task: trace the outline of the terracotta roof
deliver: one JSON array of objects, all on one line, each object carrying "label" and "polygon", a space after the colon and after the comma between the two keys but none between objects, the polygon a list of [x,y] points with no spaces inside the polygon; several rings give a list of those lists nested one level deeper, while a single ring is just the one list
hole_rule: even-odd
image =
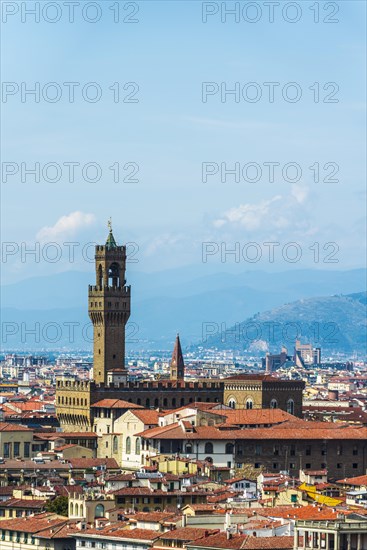
[{"label": "terracotta roof", "polygon": [[160,534],[160,538],[163,540],[195,541],[207,535],[216,533],[220,530],[216,529],[193,528],[189,527],[184,527],[166,532]]},{"label": "terracotta roof", "polygon": [[143,409],[142,405],[137,405],[124,400],[116,399],[103,399],[91,405],[91,407],[98,408],[121,409]]},{"label": "terracotta roof", "polygon": [[18,431],[31,432],[32,430],[24,426],[16,424],[0,422],[0,432],[11,432]]},{"label": "terracotta roof", "polygon": [[177,514],[172,512],[141,512],[135,514],[131,516],[129,516],[130,519],[138,521],[155,522],[160,522],[177,516]]},{"label": "terracotta roof", "polygon": [[158,425],[159,420],[159,412],[155,410],[143,409],[139,409],[141,410],[135,410],[131,411],[136,417],[144,423],[144,425]]},{"label": "terracotta roof", "polygon": [[92,528],[77,532],[77,535],[84,538],[85,537],[89,538],[90,536],[97,535],[99,541],[101,536],[108,538],[117,538],[120,540],[128,539],[126,540],[143,540],[152,541],[156,540],[159,536],[159,532],[154,530],[142,529],[127,529],[121,528],[121,523],[116,523],[108,526],[102,529],[96,529]]},{"label": "terracotta roof", "polygon": [[68,471],[70,468],[69,464],[65,464],[60,462],[56,460],[49,462],[40,463],[32,460],[22,460],[10,459],[0,463],[0,470],[8,469],[9,470],[18,470],[22,469],[29,470],[55,470],[63,470]]},{"label": "terracotta roof", "polygon": [[269,428],[244,428],[237,430],[230,430],[220,429],[215,426],[195,426],[193,432],[186,432],[176,423],[163,427],[158,427],[146,430],[136,435],[151,439],[186,439],[229,440],[293,440],[297,439],[312,440],[338,440],[343,439],[354,440],[367,439],[367,428],[343,425],[336,425],[333,423],[314,423],[323,425],[315,427],[313,422],[297,421],[295,422],[288,422],[280,427],[276,426]]},{"label": "terracotta roof", "polygon": [[61,438],[66,439],[98,439],[98,435],[93,432],[43,432],[39,433],[35,433],[35,438],[49,440],[53,440]]},{"label": "terracotta roof", "polygon": [[2,520],[0,528],[4,530],[14,530],[16,525],[16,531],[25,533],[36,534],[45,538],[60,538],[60,530],[68,524],[71,525],[75,525],[75,522],[69,522],[67,518],[50,513],[43,513],[32,517],[32,516],[25,518],[16,518],[16,523],[14,519]]},{"label": "terracotta roof", "polygon": [[367,475],[363,475],[361,476],[360,476],[338,480],[337,483],[342,484],[353,485],[358,486],[362,486],[366,485],[367,487]]},{"label": "terracotta roof", "polygon": [[45,506],[48,501],[39,499],[24,499],[12,498],[7,500],[0,503],[0,507],[10,508],[33,509],[41,509]]},{"label": "terracotta roof", "polygon": [[114,458],[69,458],[68,461],[72,468],[79,469],[89,468],[96,467],[104,465],[108,469],[119,469],[119,465]]}]

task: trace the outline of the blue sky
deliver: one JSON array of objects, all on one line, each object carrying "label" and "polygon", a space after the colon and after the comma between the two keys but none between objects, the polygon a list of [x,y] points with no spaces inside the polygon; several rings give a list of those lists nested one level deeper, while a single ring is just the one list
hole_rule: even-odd
[{"label": "blue sky", "polygon": [[[233,243],[263,242],[298,243],[304,252],[298,267],[317,267],[308,248],[314,244],[338,243],[337,263],[321,267],[340,268],[364,267],[365,199],[365,1],[338,2],[338,24],[313,23],[312,1],[297,2],[303,13],[298,23],[288,24],[276,10],[274,23],[269,23],[264,2],[258,2],[264,16],[256,23],[228,21],[222,24],[219,13],[202,22],[202,2],[194,1],[138,2],[137,24],[112,23],[112,1],[101,2],[102,20],[92,25],[81,18],[82,1],[75,11],[75,23],[68,23],[66,9],[61,1],[62,17],[58,23],[21,21],[19,12],[2,25],[2,80],[8,82],[33,84],[59,83],[64,94],[58,103],[21,101],[19,92],[2,103],[2,160],[26,165],[69,162],[98,163],[103,174],[99,183],[84,182],[78,167],[75,183],[68,182],[66,167],[59,183],[34,182],[31,175],[22,183],[18,174],[2,182],[2,241],[19,243],[84,242],[105,240],[107,218],[112,217],[116,239],[139,244],[139,270],[148,271],[202,263],[202,242]],[[17,253],[4,264],[4,282],[71,269],[90,269],[90,265],[73,264],[63,259],[56,263],[21,261]],[[239,164],[256,163],[263,168],[263,178],[257,182],[221,182],[218,175],[202,182],[202,162]],[[257,104],[242,100],[237,103],[229,95],[224,103],[217,94],[202,102],[202,82],[226,83],[229,90],[238,81],[241,89],[248,82],[256,82],[263,94]],[[274,182],[268,182],[263,163],[276,162],[282,166],[295,161],[302,169],[302,177],[295,183],[284,181],[279,171]],[[111,84],[138,83],[137,103],[113,103]],[[310,166],[317,162],[322,166],[331,162],[339,165],[338,183],[313,181]],[[112,181],[111,164],[137,163],[139,183]],[[326,82],[338,83],[337,103],[314,102],[310,86],[318,81],[322,98],[333,89],[322,90]],[[87,82],[97,82],[104,94],[98,103],[89,103],[82,99],[79,89]],[[302,91],[302,98],[294,104],[283,100],[279,89],[294,81]],[[221,262],[218,254],[208,264],[231,270],[253,268],[254,264]],[[274,265],[263,259],[254,267],[268,269],[290,267],[277,255]],[[74,103],[67,102],[65,82],[79,82]],[[265,82],[279,82],[273,103],[268,102]],[[124,15],[130,11],[129,2],[119,2]],[[320,14],[324,17],[327,2],[320,2]]]}]

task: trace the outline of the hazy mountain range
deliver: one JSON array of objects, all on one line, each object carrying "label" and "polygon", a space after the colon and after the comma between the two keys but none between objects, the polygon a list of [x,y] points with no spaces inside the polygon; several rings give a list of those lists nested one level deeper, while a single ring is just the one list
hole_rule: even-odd
[{"label": "hazy mountain range", "polygon": [[[128,345],[146,349],[171,348],[176,332],[180,332],[184,346],[203,342],[208,332],[213,332],[213,339],[207,342],[214,345],[221,340],[219,334],[233,326],[252,320],[265,319],[256,315],[260,312],[272,321],[281,317],[282,322],[298,320],[304,315],[307,323],[335,321],[337,313],[340,326],[344,332],[351,327],[360,327],[363,305],[359,298],[350,297],[331,299],[333,295],[358,293],[365,288],[366,269],[342,271],[310,270],[294,270],[272,273],[261,271],[244,272],[236,275],[221,272],[204,275],[191,266],[154,273],[144,273],[130,270],[128,283],[132,285],[132,313],[127,333]],[[14,284],[3,286],[1,290],[2,324],[2,349],[18,348],[31,349],[58,349],[64,347],[68,349],[87,349],[91,347],[91,333],[87,311],[88,302],[87,298],[88,284],[93,283],[93,269],[90,273],[80,272],[66,272],[51,276],[30,278]],[[350,350],[363,336],[355,334],[350,342],[347,335],[340,339],[340,344]],[[275,348],[281,343],[281,339],[273,341]],[[345,323],[341,318],[345,314]]]}]

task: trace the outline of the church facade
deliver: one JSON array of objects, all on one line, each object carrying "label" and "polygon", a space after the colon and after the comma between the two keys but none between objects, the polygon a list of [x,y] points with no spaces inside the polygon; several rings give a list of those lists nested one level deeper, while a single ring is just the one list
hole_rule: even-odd
[{"label": "church facade", "polygon": [[166,380],[132,382],[128,381],[128,372],[125,366],[125,327],[130,316],[131,290],[126,284],[126,247],[117,245],[111,228],[105,245],[97,245],[95,249],[95,285],[90,285],[88,293],[88,312],[93,325],[93,374],[90,380],[77,380],[73,378],[59,377],[56,382],[56,412],[62,430],[66,432],[79,431],[91,431],[93,426],[93,404],[103,399],[119,399],[145,407],[166,409],[175,408],[197,402],[223,403],[234,408],[281,408],[301,417],[303,382],[279,380],[270,376],[243,375],[222,380],[184,381],[184,361],[179,337],[177,334],[170,366],[170,378]]}]

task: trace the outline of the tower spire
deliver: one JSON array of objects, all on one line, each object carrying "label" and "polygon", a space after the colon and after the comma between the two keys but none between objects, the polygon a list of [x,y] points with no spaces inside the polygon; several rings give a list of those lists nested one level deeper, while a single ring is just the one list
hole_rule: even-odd
[{"label": "tower spire", "polygon": [[173,352],[171,360],[170,369],[170,379],[173,380],[184,379],[184,372],[185,368],[181,345],[180,341],[179,334],[177,333]]},{"label": "tower spire", "polygon": [[113,250],[117,248],[117,244],[113,235],[112,228],[112,221],[111,217],[110,217],[107,224],[109,229],[109,233],[106,242],[106,246],[107,250]]}]

